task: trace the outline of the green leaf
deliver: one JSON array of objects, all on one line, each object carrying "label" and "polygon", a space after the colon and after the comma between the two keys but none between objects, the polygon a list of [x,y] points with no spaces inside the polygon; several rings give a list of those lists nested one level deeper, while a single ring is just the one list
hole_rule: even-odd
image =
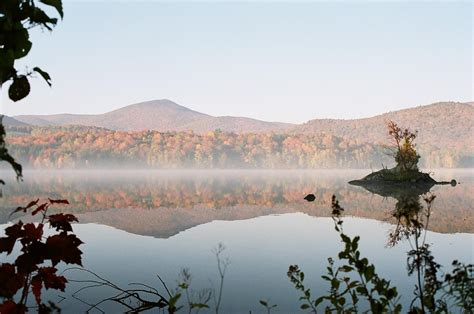
[{"label": "green leaf", "polygon": [[0,41],[4,46],[2,50],[12,50],[15,59],[19,59],[27,55],[31,48],[32,44],[29,40],[29,34],[27,29],[19,22],[15,24],[15,28],[11,31],[6,31],[2,28],[2,32],[5,32],[1,37]]},{"label": "green leaf", "polygon": [[62,1],[60,0],[40,0],[40,2],[46,5],[48,5],[54,7],[57,11],[61,17],[62,19],[64,16],[63,8],[62,3]]},{"label": "green leaf", "polygon": [[369,281],[374,277],[375,273],[375,269],[373,265],[371,265],[367,267],[365,275],[366,280]]},{"label": "green leaf", "polygon": [[268,303],[267,302],[263,300],[259,300],[260,304],[266,307],[268,306]]},{"label": "green leaf", "polygon": [[30,22],[35,23],[47,28],[47,29],[51,31],[52,30],[52,26],[56,25],[58,20],[56,18],[52,18],[47,15],[44,11],[38,8],[35,8],[33,13],[30,17]]},{"label": "green leaf", "polygon": [[1,49],[3,50],[0,50],[0,70],[1,68],[3,72],[4,70],[4,68],[13,67],[14,62],[15,58],[14,51],[11,49],[9,49],[5,51],[5,49]]},{"label": "green leaf", "polygon": [[23,45],[17,52],[15,56],[16,59],[19,59],[24,57],[28,54],[31,49],[32,45],[32,43],[30,40],[26,40],[23,44]]},{"label": "green leaf", "polygon": [[344,265],[339,268],[341,270],[339,271],[345,272],[349,272],[353,270],[353,268],[352,267],[347,265]]},{"label": "green leaf", "polygon": [[304,310],[304,309],[308,309],[310,306],[307,304],[303,304],[299,307]]},{"label": "green leaf", "polygon": [[325,297],[326,296],[321,296],[323,297],[320,297],[314,301],[315,305],[317,306],[324,301]]},{"label": "green leaf", "polygon": [[18,101],[24,98],[29,94],[30,90],[30,85],[28,80],[26,76],[22,75],[17,77],[13,79],[13,83],[10,85],[8,93],[9,93],[9,98],[13,101]]},{"label": "green leaf", "polygon": [[351,289],[359,286],[359,282],[358,281],[354,281],[348,284],[348,288]]},{"label": "green leaf", "polygon": [[34,67],[33,70],[34,71],[40,74],[49,86],[51,87],[52,83],[51,82],[51,78],[49,74],[38,67]]},{"label": "green leaf", "polygon": [[171,308],[175,308],[175,307],[177,303],[181,297],[181,293],[177,293],[177,294],[171,297],[168,301],[169,305]]}]

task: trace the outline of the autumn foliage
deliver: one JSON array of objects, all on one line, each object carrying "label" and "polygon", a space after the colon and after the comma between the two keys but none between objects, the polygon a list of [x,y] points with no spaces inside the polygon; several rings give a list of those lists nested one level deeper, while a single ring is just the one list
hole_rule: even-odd
[{"label": "autumn foliage", "polygon": [[[23,207],[18,207],[14,212],[27,212],[31,211],[31,215],[41,215],[41,221],[37,223],[24,223],[20,221],[5,229],[5,236],[0,238],[0,253],[12,254],[15,244],[19,243],[21,247],[18,255],[13,263],[0,263],[0,300],[4,300],[0,307],[0,313],[25,313],[31,305],[28,301],[28,295],[32,293],[39,313],[47,313],[55,309],[55,305],[51,303],[47,304],[43,302],[41,297],[43,289],[52,289],[64,291],[67,281],[66,277],[59,275],[56,266],[60,263],[82,265],[80,246],[83,242],[72,233],[71,222],[77,222],[77,218],[70,214],[58,214],[48,215],[47,211],[53,204],[69,204],[68,200],[56,200],[50,199],[42,204],[38,199]],[[45,224],[56,231],[51,235],[44,236]]]},{"label": "autumn foliage", "polygon": [[[383,164],[387,165],[392,159],[385,154],[383,145],[366,142],[352,138],[344,138],[325,133],[302,134],[284,133],[248,133],[238,134],[216,130],[202,134],[190,132],[127,131],[117,131],[94,127],[76,126],[52,127],[9,126],[7,130],[8,135],[6,139],[11,154],[26,168],[103,168],[118,167],[166,169],[181,168],[262,168],[270,169],[289,168],[376,168]],[[419,165],[427,168],[448,167],[469,167],[471,158],[458,149],[440,148],[424,144],[416,148],[423,157]]]},{"label": "autumn foliage", "polygon": [[416,148],[414,142],[417,136],[417,131],[414,132],[407,128],[403,129],[398,126],[394,121],[388,121],[387,126],[389,135],[393,143],[393,156],[397,164],[397,168],[403,171],[412,170],[418,170],[417,165],[420,157],[417,153]]},{"label": "autumn foliage", "polygon": [[190,132],[173,132],[141,131],[131,132],[107,130],[102,128],[73,126],[69,127],[10,127],[7,142],[12,153],[25,167],[42,168],[103,168],[118,167],[170,169],[177,168],[268,168],[368,168],[389,160],[385,155],[381,146],[374,145],[336,137],[329,134],[297,134],[251,133],[242,134],[223,132],[217,130],[202,134]]}]

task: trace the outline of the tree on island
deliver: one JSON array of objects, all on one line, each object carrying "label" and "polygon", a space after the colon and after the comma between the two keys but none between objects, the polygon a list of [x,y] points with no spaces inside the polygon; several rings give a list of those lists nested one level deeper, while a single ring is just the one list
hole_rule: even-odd
[{"label": "tree on island", "polygon": [[394,158],[397,164],[395,168],[396,171],[418,171],[418,167],[417,165],[420,157],[417,153],[414,142],[417,136],[417,131],[413,132],[407,128],[403,129],[398,126],[394,121],[389,120],[387,124],[388,132],[394,145],[388,149],[390,149],[390,153]]},{"label": "tree on island", "polygon": [[447,184],[456,185],[456,180],[438,182],[427,173],[421,172],[418,167],[418,162],[420,158],[416,150],[416,145],[413,143],[417,136],[417,131],[412,132],[409,128],[401,128],[393,121],[389,120],[387,123],[388,133],[392,141],[392,145],[388,147],[389,153],[395,159],[396,167],[389,169],[385,168],[381,170],[372,173],[359,180],[353,180],[348,183],[366,187],[388,188],[393,190],[393,184],[398,184],[404,186],[407,184],[413,184],[422,185],[429,188],[436,184]]}]

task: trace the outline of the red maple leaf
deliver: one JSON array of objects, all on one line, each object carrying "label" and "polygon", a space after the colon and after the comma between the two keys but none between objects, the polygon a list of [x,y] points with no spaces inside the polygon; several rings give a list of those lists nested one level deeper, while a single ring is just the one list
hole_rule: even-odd
[{"label": "red maple leaf", "polygon": [[57,232],[61,230],[66,232],[71,231],[72,231],[71,222],[78,222],[78,220],[74,215],[70,214],[66,214],[60,213],[61,214],[57,214],[48,216],[48,220],[51,227],[56,228]]},{"label": "red maple leaf", "polygon": [[77,264],[82,266],[82,261],[81,257],[82,253],[79,249],[78,246],[82,244],[83,242],[73,234],[68,234],[63,233],[51,236],[47,238],[46,243],[48,255],[48,258],[52,260],[53,267],[61,261],[62,261],[68,264]]}]

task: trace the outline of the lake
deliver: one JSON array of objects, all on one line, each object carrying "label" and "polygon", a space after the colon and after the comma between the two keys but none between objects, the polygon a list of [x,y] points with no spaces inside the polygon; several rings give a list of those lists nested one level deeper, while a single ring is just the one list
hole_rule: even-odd
[{"label": "lake", "polygon": [[[12,219],[31,220],[30,216],[8,216],[13,209],[37,198],[60,198],[69,200],[70,206],[58,206],[51,211],[73,212],[81,222],[74,225],[74,232],[86,243],[82,245],[84,267],[124,287],[131,282],[145,283],[163,291],[156,274],[160,275],[170,288],[176,287],[181,268],[189,268],[193,277],[191,288],[197,291],[218,284],[216,259],[212,251],[221,242],[226,248],[221,255],[230,261],[225,278],[221,313],[263,313],[264,309],[259,303],[259,299],[268,299],[277,306],[271,313],[294,313],[299,311],[298,293],[293,287],[286,275],[289,265],[297,264],[305,271],[307,287],[311,287],[313,295],[324,293],[330,287],[319,277],[325,273],[328,257],[336,257],[342,246],[331,217],[331,198],[334,193],[345,211],[344,230],[350,236],[361,235],[360,250],[375,266],[380,275],[392,281],[402,295],[402,303],[410,304],[415,279],[407,276],[406,254],[410,249],[409,241],[403,241],[392,247],[387,245],[390,232],[395,228],[396,220],[392,214],[397,204],[397,199],[373,194],[360,187],[347,184],[349,180],[361,178],[371,170],[289,170],[273,171],[245,170],[131,171],[25,171],[24,182],[17,183],[9,172],[1,171],[1,177],[7,182],[0,200],[0,233]],[[432,176],[438,180],[458,180],[458,186],[435,186],[430,191],[437,196],[433,204],[427,237],[437,262],[444,266],[443,271],[449,271],[452,259],[468,263],[473,263],[474,229],[474,170],[453,169],[449,170],[434,170]],[[79,284],[70,284],[60,305],[64,312],[84,312],[88,306],[71,297],[71,293],[80,288]],[[80,293],[80,298],[90,303],[108,296],[112,293],[105,289],[91,288]],[[84,279],[86,274],[76,271],[69,271],[68,278]],[[109,312],[118,310],[115,304],[107,303],[101,308]],[[316,200],[310,203],[302,199],[309,193],[315,194]],[[54,302],[61,300],[56,292],[48,295]]]}]

